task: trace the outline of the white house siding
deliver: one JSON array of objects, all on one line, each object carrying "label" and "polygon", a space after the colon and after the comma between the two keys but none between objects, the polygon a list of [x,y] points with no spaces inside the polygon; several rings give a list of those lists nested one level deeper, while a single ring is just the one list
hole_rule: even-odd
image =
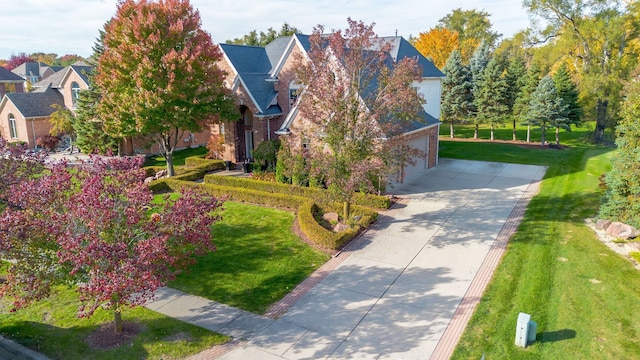
[{"label": "white house siding", "polygon": [[422,94],[426,101],[426,104],[424,104],[424,108],[426,112],[438,120],[440,116],[441,86],[441,78],[428,78],[423,80],[420,82],[415,82],[414,85],[417,89],[420,94]]}]

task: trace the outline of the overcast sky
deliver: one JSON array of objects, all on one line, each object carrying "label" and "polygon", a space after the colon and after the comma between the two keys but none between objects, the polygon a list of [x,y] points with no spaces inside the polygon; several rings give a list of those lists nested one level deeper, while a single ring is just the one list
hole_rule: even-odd
[{"label": "overcast sky", "polygon": [[[493,29],[507,37],[528,26],[529,20],[520,0],[448,0],[442,1],[420,0],[234,0],[191,0],[191,4],[200,12],[203,28],[211,34],[215,43],[242,36],[252,30],[264,31],[270,27],[279,30],[284,21],[306,33],[310,33],[315,25],[322,24],[327,29],[345,29],[347,16],[367,23],[376,22],[375,32],[382,37],[397,34],[407,38],[411,35],[415,36],[435,26],[438,20],[457,8],[484,10],[491,14]],[[8,59],[12,54],[40,52],[62,55],[75,54],[85,57],[91,55],[93,45],[103,24],[115,14],[117,0],[1,0],[0,21],[3,25],[0,35],[0,59]]]}]

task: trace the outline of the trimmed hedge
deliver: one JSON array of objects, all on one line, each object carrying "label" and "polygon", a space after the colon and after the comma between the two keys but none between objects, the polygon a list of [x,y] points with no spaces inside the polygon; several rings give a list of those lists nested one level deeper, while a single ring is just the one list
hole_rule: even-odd
[{"label": "trimmed hedge", "polygon": [[[262,191],[272,193],[278,193],[304,197],[312,199],[319,203],[326,203],[328,198],[327,190],[318,188],[307,187],[250,179],[211,174],[204,177],[204,182],[208,184],[214,184],[222,186],[237,187]],[[378,209],[388,209],[391,203],[388,197],[362,193],[356,193],[353,202],[354,205],[366,206]]]},{"label": "trimmed hedge", "polygon": [[[204,159],[202,156],[193,156],[185,159],[185,165],[175,167],[176,174],[172,179],[187,181],[195,181],[203,178],[207,172],[225,169],[225,165],[223,160]],[[166,169],[164,166],[149,166],[144,168],[146,172],[147,177],[156,175],[155,174],[159,171]],[[154,191],[160,191],[165,190],[162,185],[157,185],[158,179],[150,184],[150,188]]]},{"label": "trimmed hedge", "polygon": [[217,170],[225,170],[225,163],[223,160],[211,159],[206,159],[200,156],[192,156],[185,159],[185,167],[196,167],[206,172],[209,172]]},{"label": "trimmed hedge", "polygon": [[[338,249],[357,235],[360,227],[367,227],[377,219],[377,212],[365,207],[356,205],[352,206],[352,213],[356,216],[360,216],[357,227],[338,233],[326,229],[319,224],[313,216],[314,212],[325,209],[315,204],[314,200],[306,197],[279,193],[274,193],[245,188],[218,185],[207,183],[197,183],[179,180],[175,177],[168,179],[159,179],[151,185],[152,190],[159,189],[166,191],[177,191],[184,188],[199,188],[214,196],[236,201],[297,210],[297,220],[301,230],[310,240],[319,245],[331,249]],[[324,205],[328,210],[335,211],[340,209],[340,204]]]}]

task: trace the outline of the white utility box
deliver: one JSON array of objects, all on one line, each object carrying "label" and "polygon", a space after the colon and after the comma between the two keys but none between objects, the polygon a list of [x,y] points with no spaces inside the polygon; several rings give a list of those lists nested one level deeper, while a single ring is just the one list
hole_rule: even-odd
[{"label": "white utility box", "polygon": [[[523,313],[519,313],[517,321],[515,341],[515,345],[524,348],[526,348],[529,337],[528,332],[529,334],[529,324],[531,317],[529,314]],[[535,332],[534,335],[535,338]]]}]

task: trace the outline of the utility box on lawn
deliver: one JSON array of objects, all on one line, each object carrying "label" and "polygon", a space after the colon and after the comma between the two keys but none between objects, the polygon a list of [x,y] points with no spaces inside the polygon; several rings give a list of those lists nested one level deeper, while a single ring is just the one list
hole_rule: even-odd
[{"label": "utility box on lawn", "polygon": [[528,342],[534,342],[536,338],[537,323],[531,320],[531,315],[524,313],[519,313],[517,321],[515,343],[515,345],[524,348],[526,348]]}]

